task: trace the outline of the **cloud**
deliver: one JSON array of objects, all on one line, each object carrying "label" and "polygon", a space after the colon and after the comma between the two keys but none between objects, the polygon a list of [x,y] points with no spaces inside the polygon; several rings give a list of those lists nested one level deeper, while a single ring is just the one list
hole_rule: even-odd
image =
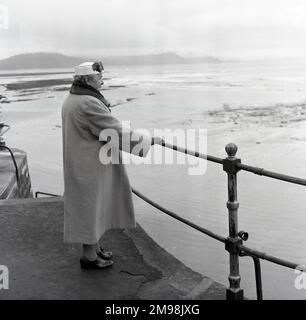
[{"label": "cloud", "polygon": [[243,56],[251,51],[272,52],[279,54],[279,50],[295,53],[306,52],[304,45],[300,41],[302,37],[306,35],[306,6],[303,1],[297,0],[251,0],[125,0],[89,0],[85,1],[75,0],[43,0],[39,1],[31,0],[0,0],[1,4],[7,5],[9,10],[10,24],[8,30],[0,30],[0,58],[13,52],[36,51],[57,51],[77,55],[145,53],[167,51],[176,51],[180,53],[191,53],[205,55],[215,54],[221,56],[231,56],[236,55]]}]

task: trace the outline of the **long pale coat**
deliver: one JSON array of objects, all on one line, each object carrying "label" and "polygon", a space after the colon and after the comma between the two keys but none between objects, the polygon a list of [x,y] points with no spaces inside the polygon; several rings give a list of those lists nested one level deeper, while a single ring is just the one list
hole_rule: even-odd
[{"label": "long pale coat", "polygon": [[[120,137],[128,135],[130,140],[130,134],[122,129],[121,122],[112,116],[108,108],[98,99],[92,96],[69,94],[64,103],[62,109],[63,153],[64,185],[64,241],[91,244],[97,243],[105,231],[112,228],[135,228],[135,218],[130,183],[125,168],[123,164],[102,164],[99,159],[99,152],[103,142],[99,141],[100,130],[112,128],[116,130]],[[149,150],[151,141],[148,135],[141,138],[145,141],[144,156]],[[131,141],[131,148],[135,145]]]}]

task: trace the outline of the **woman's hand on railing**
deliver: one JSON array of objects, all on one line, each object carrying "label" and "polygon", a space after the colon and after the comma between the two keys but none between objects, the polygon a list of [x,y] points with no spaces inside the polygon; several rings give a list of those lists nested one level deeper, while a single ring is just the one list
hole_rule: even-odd
[{"label": "woman's hand on railing", "polygon": [[151,141],[151,145],[158,144],[163,146],[165,143],[165,141],[160,137],[152,137]]}]

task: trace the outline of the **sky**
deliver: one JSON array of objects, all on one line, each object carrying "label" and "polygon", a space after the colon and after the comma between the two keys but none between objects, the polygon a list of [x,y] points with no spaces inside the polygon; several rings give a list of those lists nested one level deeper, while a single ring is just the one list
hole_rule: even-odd
[{"label": "sky", "polygon": [[30,52],[56,52],[76,56],[89,56],[96,57],[126,55],[151,54],[166,52],[175,52],[183,56],[212,56],[220,58],[249,59],[279,57],[306,57],[306,0],[135,0],[17,0],[0,0],[0,59],[16,54]]}]

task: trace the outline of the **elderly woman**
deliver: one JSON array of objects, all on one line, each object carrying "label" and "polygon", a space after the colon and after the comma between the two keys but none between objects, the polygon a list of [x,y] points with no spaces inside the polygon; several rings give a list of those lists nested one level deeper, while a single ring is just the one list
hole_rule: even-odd
[{"label": "elderly woman", "polygon": [[[100,240],[105,231],[112,228],[135,228],[135,220],[131,189],[129,181],[124,165],[120,163],[103,164],[99,159],[99,152],[105,142],[99,140],[100,132],[105,129],[112,129],[117,132],[120,140],[129,139],[130,143],[130,150],[124,150],[130,152],[137,143],[131,140],[131,132],[124,130],[120,122],[111,114],[110,105],[99,90],[103,83],[103,66],[101,62],[85,62],[76,67],[74,79],[70,92],[62,107],[63,151],[64,186],[64,241],[83,244],[83,254],[80,260],[81,268],[94,269],[102,269],[113,265],[112,253],[103,250]],[[138,135],[143,147],[143,157],[147,154],[152,144],[157,141],[146,135]]]}]

